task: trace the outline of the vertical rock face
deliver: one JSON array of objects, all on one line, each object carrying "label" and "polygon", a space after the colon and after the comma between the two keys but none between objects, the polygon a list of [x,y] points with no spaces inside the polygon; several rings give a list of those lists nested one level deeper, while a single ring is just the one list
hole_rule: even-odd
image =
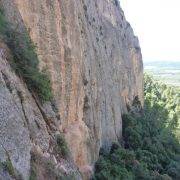
[{"label": "vertical rock face", "polygon": [[[121,139],[122,125],[121,115],[127,111],[127,105],[131,105],[134,98],[138,96],[143,104],[143,69],[141,53],[137,37],[134,36],[133,31],[130,25],[126,20],[117,0],[17,0],[0,0],[0,3],[3,8],[7,19],[20,31],[26,29],[29,33],[32,40],[36,46],[41,68],[47,67],[51,80],[55,103],[58,113],[60,117],[60,121],[51,117],[53,121],[57,121],[56,126],[57,130],[63,132],[68,144],[75,162],[82,172],[87,171],[89,165],[92,165],[98,157],[100,147],[109,148],[112,142]],[[28,100],[22,105],[16,94],[9,93],[7,89],[0,88],[0,98],[5,95],[6,99],[0,102],[3,103],[3,107],[12,112],[13,117],[9,117],[5,110],[3,117],[8,125],[12,120],[15,127],[17,126],[21,129],[18,133],[13,141],[20,140],[21,133],[26,132],[21,141],[26,141],[27,145],[23,143],[21,144],[26,147],[23,154],[27,157],[22,158],[22,163],[16,166],[21,166],[24,161],[29,161],[31,145],[30,133],[26,127],[21,127],[25,118],[34,119],[33,123],[37,115],[42,127],[35,139],[40,142],[40,148],[46,151],[47,146],[49,139],[48,131],[44,120],[40,110],[27,90],[22,90]],[[25,89],[24,84],[15,78],[11,81],[18,82],[19,86]],[[37,130],[30,122],[32,132]],[[27,114],[24,116],[23,114],[27,107]],[[49,112],[51,108],[47,106],[46,111]],[[11,73],[12,78],[17,76]],[[0,116],[3,111],[0,107]],[[18,149],[16,153],[21,153]],[[0,140],[3,140],[0,135]]]},{"label": "vertical rock face", "polygon": [[[43,151],[47,151],[49,147],[49,136],[44,119],[36,103],[20,78],[18,78],[12,70],[7,60],[7,55],[8,51],[6,46],[0,42],[0,161],[6,161],[10,160],[13,166],[22,174],[25,179],[29,176],[30,162],[30,153],[32,145],[35,144],[39,146]],[[1,180],[1,174],[0,177]]]}]

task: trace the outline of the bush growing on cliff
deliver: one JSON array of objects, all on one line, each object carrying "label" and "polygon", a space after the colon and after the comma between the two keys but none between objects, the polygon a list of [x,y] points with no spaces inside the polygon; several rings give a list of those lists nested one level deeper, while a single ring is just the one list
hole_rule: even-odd
[{"label": "bush growing on cliff", "polygon": [[0,32],[3,33],[4,33],[5,29],[6,23],[3,13],[2,9],[0,9]]},{"label": "bush growing on cliff", "polygon": [[178,137],[176,133],[179,129],[179,119],[180,95],[178,89],[169,87],[154,80],[146,74],[145,77],[145,101],[144,112],[139,115],[132,111],[130,113],[123,116],[123,133],[124,143],[122,147],[112,146],[113,147],[119,147],[109,152],[111,153],[101,155],[95,166],[95,179],[99,180],[103,179],[111,180],[109,179],[136,180],[142,179],[147,180],[168,180],[172,179],[176,180],[180,179],[180,146]]},{"label": "bush growing on cliff", "polygon": [[67,157],[69,153],[69,150],[64,137],[61,133],[61,136],[59,133],[56,137],[57,149],[58,153],[60,153],[63,157]]},{"label": "bush growing on cliff", "polygon": [[39,153],[37,150],[33,150],[35,151],[31,151],[31,162],[30,167],[31,165],[30,174],[29,180],[38,180],[43,178],[41,177],[45,177],[46,179],[53,180],[65,180],[63,179],[70,180],[75,179],[75,174],[71,173],[67,174],[67,173],[61,170],[61,168],[57,167],[57,164],[50,158],[48,158]]},{"label": "bush growing on cliff", "polygon": [[10,176],[15,177],[15,171],[12,164],[10,160],[6,160],[8,161],[3,162],[0,164],[1,168],[9,173],[9,175],[12,175]]},{"label": "bush growing on cliff", "polygon": [[11,178],[20,180],[24,179],[22,177],[16,169],[14,169],[13,165],[10,159],[5,160],[7,161],[1,162],[0,163],[0,171],[3,172],[1,171],[8,173],[11,177]]},{"label": "bush growing on cliff", "polygon": [[20,33],[11,27],[11,24],[7,23],[3,14],[2,10],[0,10],[0,35],[6,43],[11,51],[12,52],[13,58],[11,64],[14,69],[15,69],[16,73],[22,77],[26,83],[30,91],[35,92],[42,101],[47,101],[51,100],[52,96],[50,81],[50,80],[45,70],[41,71],[40,71],[38,67],[39,63],[34,44],[32,42],[26,31],[26,29],[24,33]]}]

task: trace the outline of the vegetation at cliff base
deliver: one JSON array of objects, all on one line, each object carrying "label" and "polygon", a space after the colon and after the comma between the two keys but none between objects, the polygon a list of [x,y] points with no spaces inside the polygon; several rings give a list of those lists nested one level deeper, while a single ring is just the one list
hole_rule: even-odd
[{"label": "vegetation at cliff base", "polygon": [[13,68],[19,76],[21,76],[27,85],[29,90],[37,95],[43,101],[47,101],[51,100],[52,96],[50,81],[50,80],[46,72],[46,70],[40,71],[39,68],[39,63],[35,47],[30,38],[26,29],[25,29],[21,32],[17,31],[9,22],[8,24],[6,20],[2,10],[0,10],[0,36],[3,40],[8,46],[8,47],[11,51],[13,57],[11,61],[12,61],[11,64]]},{"label": "vegetation at cliff base", "polygon": [[145,95],[145,104],[143,109],[139,110],[139,104],[137,99],[129,113],[123,116],[123,143],[119,144],[114,143],[109,154],[104,151],[101,151],[99,160],[95,163],[95,172],[94,179],[101,180],[155,180],[180,180],[180,137],[178,133],[179,131],[180,109],[180,92],[178,88],[169,87],[166,85],[156,81],[151,77],[145,74],[145,83],[144,87]]}]

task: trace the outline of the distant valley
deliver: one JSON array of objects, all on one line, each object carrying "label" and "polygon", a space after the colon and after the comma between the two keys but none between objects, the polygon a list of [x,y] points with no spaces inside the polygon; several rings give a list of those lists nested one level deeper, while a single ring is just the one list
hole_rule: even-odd
[{"label": "distant valley", "polygon": [[175,86],[180,86],[180,62],[166,61],[153,61],[151,62],[144,62],[144,68],[145,72],[146,72],[153,75],[155,78],[166,83],[167,84]]}]

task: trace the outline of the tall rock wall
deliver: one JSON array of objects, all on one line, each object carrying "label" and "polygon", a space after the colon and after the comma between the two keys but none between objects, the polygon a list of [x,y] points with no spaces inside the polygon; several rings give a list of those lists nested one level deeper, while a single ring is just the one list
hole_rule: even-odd
[{"label": "tall rock wall", "polygon": [[[50,76],[54,98],[54,102],[40,106],[28,91],[26,87],[12,71],[7,62],[3,62],[2,56],[0,69],[2,74],[2,67],[8,71],[12,83],[16,86],[16,90],[20,88],[26,100],[23,104],[15,92],[8,92],[5,85],[0,90],[0,99],[2,96],[0,111],[0,122],[7,122],[6,126],[2,126],[1,128],[9,129],[9,125],[13,120],[13,137],[6,131],[13,148],[8,146],[7,140],[2,138],[2,130],[0,133],[0,141],[12,151],[15,146],[17,155],[23,149],[23,155],[20,159],[19,163],[14,162],[15,166],[20,172],[24,161],[27,174],[23,177],[28,177],[28,171],[31,145],[34,141],[44,152],[48,151],[50,136],[53,128],[47,127],[47,116],[53,124],[55,130],[64,133],[66,140],[71,151],[74,162],[82,172],[87,171],[88,167],[92,165],[98,157],[100,147],[104,147],[108,149],[112,142],[121,139],[122,127],[122,120],[121,115],[127,111],[127,105],[131,105],[135,97],[138,97],[143,104],[143,69],[141,53],[138,40],[134,35],[131,26],[126,20],[117,0],[10,0],[0,0],[0,5],[3,9],[6,17],[19,32],[27,30],[32,40],[36,46],[41,69],[47,67]],[[37,120],[41,127],[37,132],[35,124]],[[25,126],[23,124],[26,119],[29,119],[29,125]],[[22,146],[17,146],[16,142],[22,142]],[[11,112],[13,117],[7,115]],[[7,67],[1,65],[4,63],[8,66]],[[3,101],[5,96],[7,103]],[[56,112],[52,111],[55,107]],[[21,136],[24,131],[25,135]],[[8,111],[4,111],[5,107]],[[31,133],[34,137],[30,137]]]}]

